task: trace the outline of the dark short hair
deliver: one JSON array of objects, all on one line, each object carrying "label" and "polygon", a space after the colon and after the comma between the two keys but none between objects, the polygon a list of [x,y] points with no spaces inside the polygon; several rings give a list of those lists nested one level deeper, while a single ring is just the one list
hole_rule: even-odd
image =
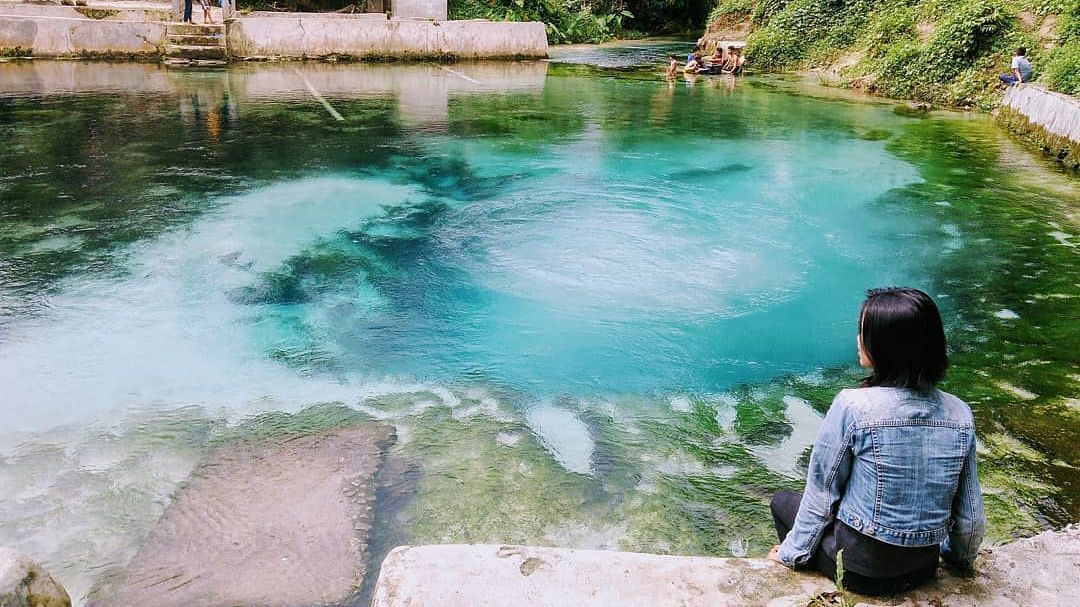
[{"label": "dark short hair", "polygon": [[1021,56],[1025,56],[1027,51],[1026,47],[1019,47],[1016,51],[1016,55]]},{"label": "dark short hair", "polygon": [[920,391],[930,391],[944,378],[948,365],[946,340],[939,311],[933,300],[925,293],[917,289],[893,287],[869,290],[860,314],[859,327],[863,348],[873,367],[873,372],[861,382],[863,387],[882,386],[905,388]]},{"label": "dark short hair", "polygon": [[671,59],[675,59],[678,57],[673,53],[669,55],[670,60]]}]

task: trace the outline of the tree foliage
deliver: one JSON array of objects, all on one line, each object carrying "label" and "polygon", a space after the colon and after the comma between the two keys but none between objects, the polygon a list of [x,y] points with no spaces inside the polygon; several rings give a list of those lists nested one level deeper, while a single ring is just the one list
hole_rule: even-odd
[{"label": "tree foliage", "polygon": [[643,35],[693,30],[702,27],[711,0],[449,0],[449,12],[451,19],[466,19],[479,18],[518,21],[537,21],[545,23],[551,43],[586,42],[594,43],[620,37],[639,37]]}]

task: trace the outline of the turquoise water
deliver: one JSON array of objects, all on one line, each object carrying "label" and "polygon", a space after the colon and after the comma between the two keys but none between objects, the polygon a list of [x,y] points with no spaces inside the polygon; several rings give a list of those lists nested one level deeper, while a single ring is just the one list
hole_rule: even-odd
[{"label": "turquoise water", "polygon": [[[43,555],[82,597],[122,568],[181,481],[216,442],[243,432],[253,415],[282,411],[327,426],[360,416],[389,420],[400,432],[393,456],[418,462],[424,472],[375,539],[378,543],[457,541],[525,542],[680,553],[757,554],[770,545],[767,496],[777,488],[798,488],[803,458],[833,393],[853,381],[855,318],[865,288],[899,283],[935,294],[944,309],[955,356],[951,390],[972,401],[981,425],[997,540],[1076,519],[1077,358],[1076,182],[1010,139],[984,116],[907,114],[888,101],[860,99],[781,77],[663,81],[649,64],[670,46],[560,50],[554,63],[434,66],[253,66],[213,72],[160,70],[157,66],[10,62],[0,68],[0,271],[0,495],[0,542]],[[339,122],[307,93],[306,77],[345,119]]]}]

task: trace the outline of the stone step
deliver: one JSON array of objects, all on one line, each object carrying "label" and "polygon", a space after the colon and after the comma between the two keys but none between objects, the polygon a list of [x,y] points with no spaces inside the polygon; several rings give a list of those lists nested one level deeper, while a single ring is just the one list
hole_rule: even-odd
[{"label": "stone step", "polygon": [[184,45],[177,45],[167,44],[165,48],[166,57],[171,57],[191,59],[227,60],[227,55],[225,46],[206,46]]},{"label": "stone step", "polygon": [[169,58],[164,61],[165,65],[169,67],[191,67],[208,68],[227,67],[228,63],[226,60],[218,60],[196,59],[195,60],[179,58]]},{"label": "stone step", "polygon": [[168,34],[166,43],[177,46],[206,46],[208,47],[225,46],[225,40],[224,36],[210,36],[198,35],[176,34]]},{"label": "stone step", "polygon": [[218,24],[211,25],[207,24],[179,23],[167,23],[166,30],[166,34],[212,36],[218,34],[224,35],[225,30],[224,25]]}]

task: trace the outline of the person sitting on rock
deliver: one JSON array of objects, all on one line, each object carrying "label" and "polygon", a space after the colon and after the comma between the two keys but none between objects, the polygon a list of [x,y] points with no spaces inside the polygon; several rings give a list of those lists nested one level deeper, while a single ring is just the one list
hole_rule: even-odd
[{"label": "person sitting on rock", "polygon": [[1026,57],[1026,47],[1019,47],[1016,51],[1012,59],[1011,68],[1011,73],[1002,74],[998,77],[1006,86],[1011,86],[1029,81],[1033,69],[1032,65]]},{"label": "person sitting on rock", "polygon": [[977,474],[973,413],[965,401],[935,388],[948,368],[945,334],[937,307],[929,296],[916,289],[887,288],[870,290],[861,310],[857,340],[860,365],[871,370],[858,388],[842,390],[835,398],[824,419],[810,457],[804,494],[781,492],[772,497],[771,508],[780,543],[771,550],[768,557],[790,568],[815,570],[834,578],[841,549],[846,587],[863,594],[891,594],[908,589],[935,576],[940,554],[947,562],[965,570],[975,561],[986,525],[983,502]]}]

